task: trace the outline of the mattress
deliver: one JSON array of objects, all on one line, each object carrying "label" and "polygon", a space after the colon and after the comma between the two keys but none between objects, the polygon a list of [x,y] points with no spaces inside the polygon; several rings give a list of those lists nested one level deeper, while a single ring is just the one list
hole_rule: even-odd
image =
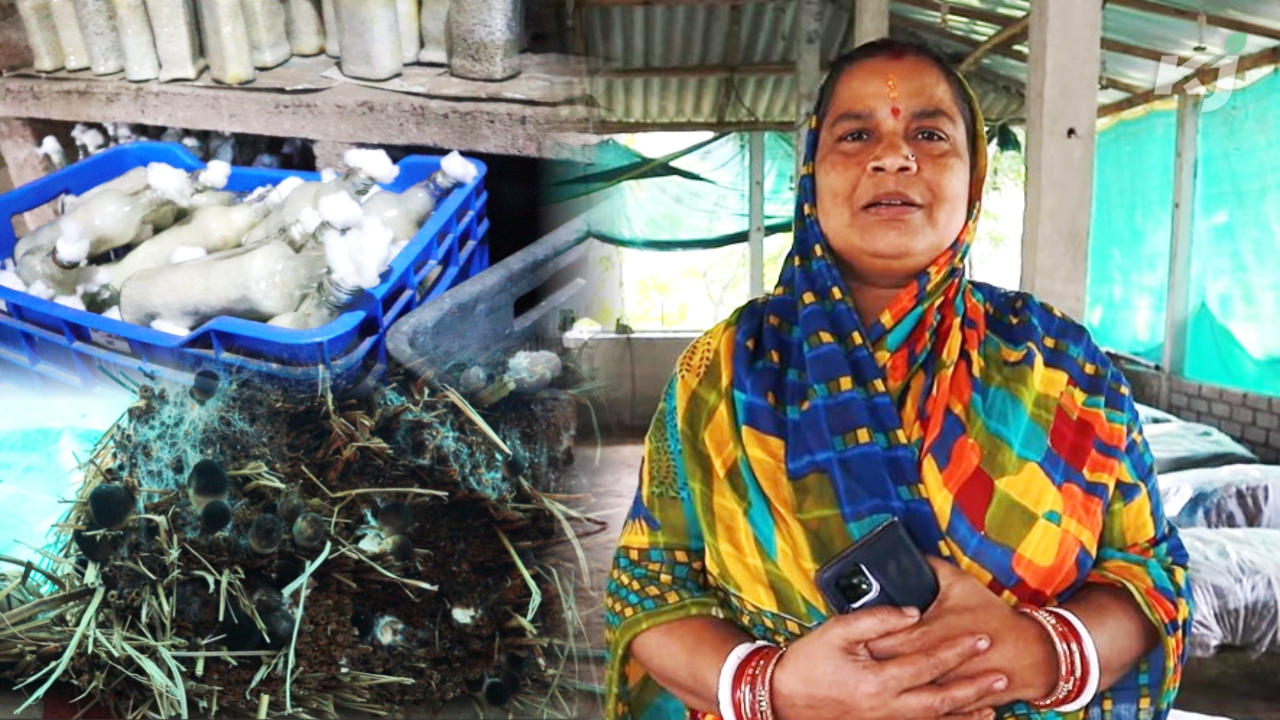
[{"label": "mattress", "polygon": [[1211,657],[1226,647],[1243,650],[1252,655],[1280,652],[1280,530],[1265,528],[1187,528],[1179,533],[1188,551],[1191,585],[1195,607],[1192,627],[1187,643],[1189,656],[1199,658]]},{"label": "mattress", "polygon": [[[1194,469],[1158,474],[1158,483],[1167,516],[1180,527],[1255,527],[1280,529],[1280,466],[1253,464],[1234,464],[1217,467]],[[1279,546],[1274,551],[1280,553]]]},{"label": "mattress", "polygon": [[1160,474],[1188,469],[1215,467],[1233,464],[1249,464],[1258,463],[1259,459],[1245,447],[1218,429],[1201,423],[1176,422],[1165,422],[1144,426],[1144,432],[1155,460],[1156,471]]}]

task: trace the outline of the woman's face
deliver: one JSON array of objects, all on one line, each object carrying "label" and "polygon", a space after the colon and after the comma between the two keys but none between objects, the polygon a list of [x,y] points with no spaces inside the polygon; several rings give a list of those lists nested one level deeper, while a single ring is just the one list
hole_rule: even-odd
[{"label": "woman's face", "polygon": [[900,287],[925,268],[956,239],[967,218],[970,171],[968,145],[962,112],[944,75],[926,59],[910,57],[867,59],[847,69],[839,80],[820,130],[815,169],[818,220],[846,276],[853,282],[883,287]]}]

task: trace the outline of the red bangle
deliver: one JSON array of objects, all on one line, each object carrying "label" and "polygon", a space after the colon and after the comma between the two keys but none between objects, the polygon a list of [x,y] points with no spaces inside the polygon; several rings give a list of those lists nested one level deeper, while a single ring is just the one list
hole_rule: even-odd
[{"label": "red bangle", "polygon": [[739,720],[772,720],[771,685],[773,670],[783,651],[779,646],[763,645],[752,650],[743,660],[734,675],[732,693],[734,711]]},{"label": "red bangle", "polygon": [[1037,709],[1046,710],[1068,705],[1080,698],[1086,688],[1084,680],[1091,672],[1091,668],[1087,667],[1088,659],[1083,649],[1083,640],[1075,629],[1055,615],[1040,608],[1023,606],[1018,609],[1036,620],[1048,633],[1058,658],[1059,667],[1058,680],[1053,690],[1044,698],[1028,702],[1031,706]]}]

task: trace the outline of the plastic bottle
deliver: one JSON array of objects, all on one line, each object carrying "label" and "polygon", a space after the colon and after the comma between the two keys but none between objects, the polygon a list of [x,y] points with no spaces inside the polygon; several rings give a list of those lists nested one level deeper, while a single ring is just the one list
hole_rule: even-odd
[{"label": "plastic bottle", "polygon": [[513,77],[520,72],[519,54],[521,42],[521,21],[516,0],[469,0],[450,4],[448,24],[448,60],[451,74],[460,78],[490,81],[498,81]]},{"label": "plastic bottle", "polygon": [[287,0],[285,7],[287,36],[293,54],[301,56],[313,56],[323,52],[325,44],[325,33],[323,21],[323,11],[320,0]]},{"label": "plastic bottle", "polygon": [[248,83],[256,78],[245,14],[240,0],[200,0],[199,4],[203,46],[211,77],[218,82],[231,85]]},{"label": "plastic bottle", "polygon": [[121,71],[124,67],[124,58],[116,25],[114,7],[109,0],[72,0],[81,31],[90,57],[92,73],[96,75],[108,75]]},{"label": "plastic bottle", "polygon": [[285,10],[280,0],[242,0],[245,20],[250,42],[252,60],[255,67],[259,69],[267,69],[275,67],[287,61],[292,55],[286,31]]},{"label": "plastic bottle", "polygon": [[350,77],[369,80],[386,80],[401,74],[403,65],[398,18],[397,0],[334,0],[342,52],[340,62],[341,73]]},{"label": "plastic bottle", "polygon": [[419,25],[420,20],[418,0],[396,0],[398,28],[399,27],[402,66],[416,63],[418,59],[418,54],[422,46]]},{"label": "plastic bottle", "polygon": [[90,58],[72,0],[48,0],[57,34],[62,49],[65,70],[72,71],[90,68]]},{"label": "plastic bottle", "polygon": [[420,21],[422,48],[418,56],[418,62],[444,65],[448,64],[446,32],[450,0],[421,0]]},{"label": "plastic bottle", "polygon": [[176,250],[181,247],[198,248],[210,254],[238,247],[244,234],[276,207],[282,199],[278,193],[268,192],[252,202],[226,206],[213,205],[201,208],[184,221],[140,244],[120,261],[101,266],[108,272],[107,284],[118,289],[131,275],[139,271],[170,264]]},{"label": "plastic bottle", "polygon": [[255,243],[184,262],[137,272],[124,283],[120,291],[120,310],[122,319],[135,324],[153,326],[158,322],[163,328],[189,330],[214,317],[225,315],[264,321],[297,309],[308,292],[315,288],[325,271],[326,261],[320,237],[324,232],[340,229],[327,218],[323,221],[308,218],[296,222],[272,236]]},{"label": "plastic bottle", "polygon": [[64,67],[64,55],[53,19],[48,0],[18,0],[17,7],[25,31],[27,42],[32,51],[34,69],[41,72],[51,72]]},{"label": "plastic bottle", "polygon": [[159,76],[160,67],[150,23],[144,0],[112,0],[116,14],[116,21],[122,47],[126,77],[129,81],[140,82],[154,79]]},{"label": "plastic bottle", "polygon": [[365,216],[378,217],[393,231],[395,242],[402,242],[410,239],[414,236],[442,198],[446,196],[454,186],[473,182],[478,173],[475,166],[455,151],[442,159],[440,168],[425,180],[399,193],[384,190],[370,195],[362,205]]},{"label": "plastic bottle", "polygon": [[191,0],[145,0],[154,33],[157,53],[160,63],[159,80],[166,81],[182,79],[194,81],[205,68],[206,63],[201,51],[195,9]]}]

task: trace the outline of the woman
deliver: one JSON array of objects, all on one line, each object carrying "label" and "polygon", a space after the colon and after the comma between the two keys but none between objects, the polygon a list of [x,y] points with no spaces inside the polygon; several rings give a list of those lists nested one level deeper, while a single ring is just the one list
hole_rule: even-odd
[{"label": "woman", "polygon": [[[642,720],[710,714],[743,718],[872,718],[1033,716],[1162,717],[1171,706],[1179,680],[1190,607],[1185,552],[1161,508],[1151,459],[1126,382],[1080,326],[1028,296],[965,280],[962,265],[973,238],[985,172],[985,139],[978,105],[961,78],[923,47],[883,40],[862,46],[839,60],[828,74],[810,127],[798,198],[795,243],[773,295],[747,304],[691,345],[681,358],[650,430],[637,498],[621,535],[605,602],[610,642],[608,715]],[[927,611],[867,608],[834,616],[814,582],[818,568],[891,516],[902,522],[939,577],[940,594]]]}]

